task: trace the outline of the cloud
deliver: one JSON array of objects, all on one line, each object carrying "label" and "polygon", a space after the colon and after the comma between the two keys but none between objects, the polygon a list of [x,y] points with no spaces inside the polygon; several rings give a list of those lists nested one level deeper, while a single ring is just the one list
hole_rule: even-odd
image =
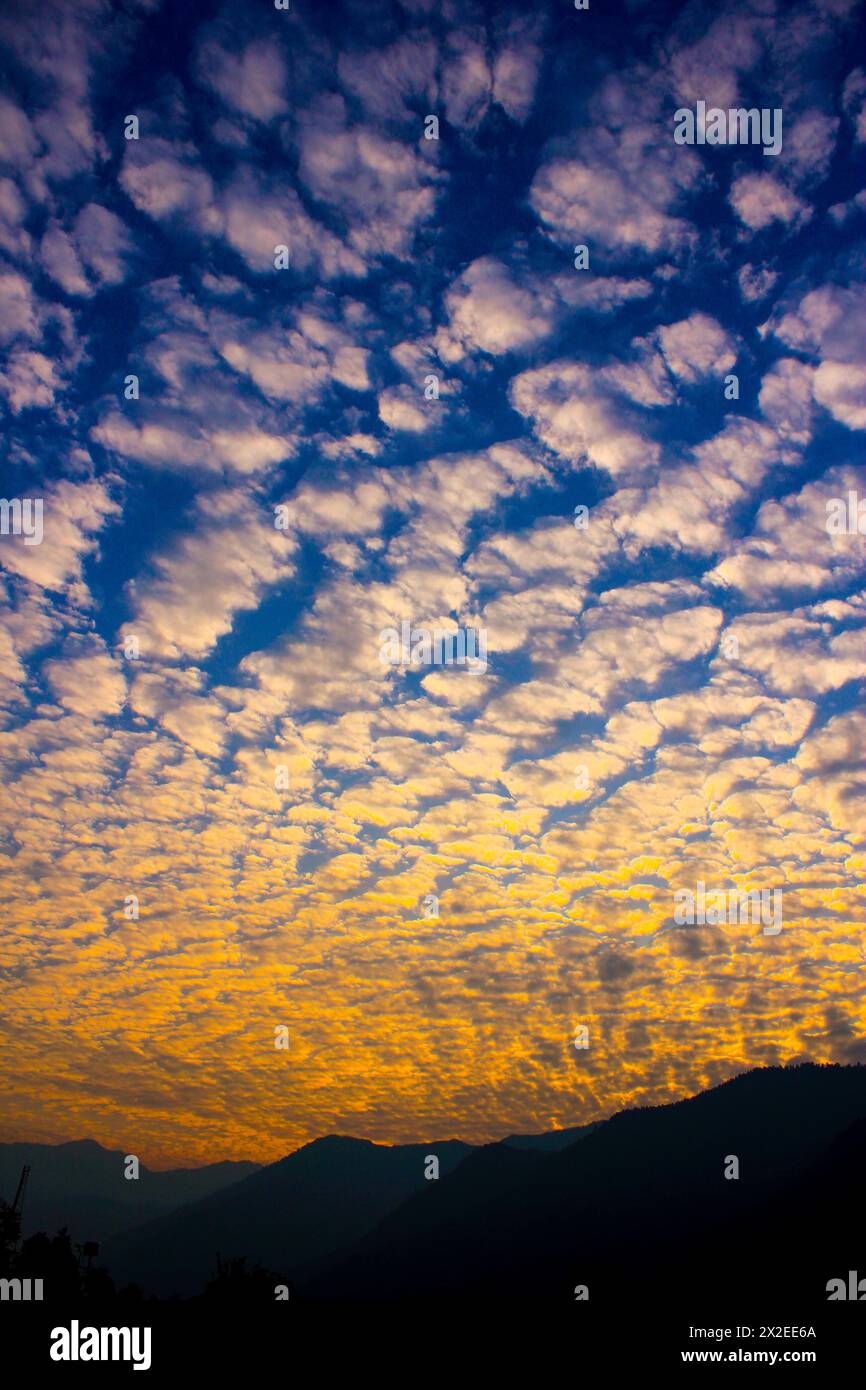
[{"label": "cloud", "polygon": [[46,408],[51,406],[62,384],[52,361],[41,352],[18,349],[9,357],[5,371],[0,369],[0,389],[7,398],[13,413],[18,414],[26,408],[39,407]]},{"label": "cloud", "polygon": [[811,210],[774,175],[761,173],[746,173],[737,178],[732,185],[729,197],[731,205],[743,223],[752,230],[763,230],[775,221],[790,224],[802,225],[811,215]]},{"label": "cloud", "polygon": [[[855,8],[846,0],[683,13],[634,30],[628,63],[611,65],[582,21],[544,32],[548,11],[484,13],[412,0],[345,27],[323,7],[266,22],[251,7],[168,16],[179,43],[168,53],[158,4],[21,0],[0,15],[13,103],[0,99],[1,397],[12,492],[45,500],[43,544],[0,536],[0,643],[5,721],[0,747],[9,1038],[59,1017],[66,1042],[63,1115],[42,1062],[12,1044],[18,1132],[57,1142],[97,1115],[95,1137],[115,1148],[129,1128],[125,1097],[146,1095],[141,1140],[167,1164],[262,1154],[258,1117],[286,1109],[263,1043],[291,1001],[296,1104],[269,1135],[270,1157],[334,1129],[388,1141],[457,1132],[470,1137],[572,1124],[706,1087],[706,1062],[694,1030],[713,1037],[713,1081],[791,1050],[786,998],[808,938],[812,996],[851,1017],[849,970],[866,927],[862,880],[864,537],[826,532],[827,503],[864,493],[858,454],[864,343],[856,187],[843,168],[866,94],[861,71],[848,78]],[[676,886],[706,883],[785,885],[785,931],[766,948],[753,932],[719,931],[688,952],[669,921]],[[747,104],[758,94],[786,108],[783,155],[675,147],[670,116],[680,103]],[[490,665],[479,677],[445,666],[398,672],[380,660],[380,630],[402,621],[486,630]],[[579,992],[596,1041],[578,1094],[561,1007],[564,981]],[[417,1086],[419,993],[423,1016],[449,1019],[433,1081]],[[369,1040],[378,1064],[358,1071],[351,1038],[374,981],[381,1004]],[[229,1104],[219,1155],[196,1056]],[[661,1048],[629,1003],[651,995],[669,1026]],[[824,236],[796,238],[823,178]],[[724,401],[722,375],[739,369],[742,400]],[[121,111],[141,115],[141,140],[124,141]],[[141,1055],[123,1045],[133,997]],[[441,899],[437,922],[418,915],[427,892]],[[140,897],[140,921],[123,918],[126,889]],[[590,271],[573,269],[573,245],[590,246]],[[122,398],[126,372],[140,376],[140,400]],[[440,376],[443,401],[423,400],[429,373]],[[425,115],[439,116],[440,141],[424,140]],[[808,1043],[830,1059],[834,1039]]]},{"label": "cloud", "polygon": [[39,148],[39,142],[27,114],[6,95],[0,94],[0,148],[3,152],[4,161],[18,169],[25,169],[33,162]]},{"label": "cloud", "polygon": [[200,233],[218,234],[222,226],[222,219],[214,203],[214,186],[209,174],[200,166],[197,153],[192,145],[172,143],[160,138],[150,138],[145,141],[128,141],[119,178],[120,184],[137,209],[157,221],[176,221],[181,218]]},{"label": "cloud", "polygon": [[79,603],[89,603],[89,595],[81,582],[83,561],[97,549],[96,535],[103,527],[107,519],[118,514],[120,509],[104,484],[96,480],[80,483],[62,479],[45,491],[43,499],[43,542],[38,545],[23,545],[23,538],[16,537],[13,542],[4,540],[0,558],[7,569],[44,588],[56,591],[68,590]]},{"label": "cloud", "polygon": [[153,576],[131,580],[128,588],[134,613],[120,635],[138,637],[142,658],[149,660],[201,659],[230,630],[236,613],[255,608],[266,589],[290,577],[294,570],[294,544],[284,531],[276,530],[274,512],[256,507],[243,492],[228,489],[200,498],[192,527],[170,549],[152,559]]},{"label": "cloud", "polygon": [[351,334],[344,326],[326,320],[313,313],[301,312],[296,319],[297,326],[289,329],[281,325],[254,329],[242,320],[228,318],[214,322],[213,334],[220,354],[235,372],[249,377],[267,398],[301,404],[317,401],[334,381],[352,390],[363,391],[371,388],[367,368],[368,351],[354,343]]},{"label": "cloud", "polygon": [[551,334],[570,311],[608,313],[632,299],[646,297],[653,291],[649,280],[597,275],[588,276],[581,272],[545,278],[536,275],[515,271],[491,255],[475,259],[449,288],[444,298],[449,320],[434,336],[435,349],[443,362],[457,362],[478,348],[493,356],[528,349]]},{"label": "cloud", "polygon": [[833,469],[819,481],[807,484],[796,493],[779,500],[766,500],[761,504],[751,534],[745,538],[706,576],[709,580],[737,590],[752,602],[782,604],[789,593],[818,593],[849,585],[866,571],[866,557],[857,535],[830,535],[827,530],[828,504],[832,499],[846,499],[849,491],[858,488],[855,470]]},{"label": "cloud", "polygon": [[16,184],[10,178],[0,178],[0,247],[13,257],[26,257],[30,255],[31,239],[29,233],[22,227],[27,215],[27,207]]},{"label": "cloud", "polygon": [[866,188],[858,193],[852,198],[832,205],[828,208],[828,213],[838,225],[842,225],[852,216],[859,212],[866,212]]},{"label": "cloud", "polygon": [[616,495],[604,505],[631,555],[647,547],[661,545],[710,555],[737,545],[731,517],[759,485],[771,466],[783,458],[783,446],[776,433],[767,426],[745,418],[734,417],[715,435],[693,447],[690,459],[664,470],[649,489]]},{"label": "cloud", "polygon": [[715,375],[720,377],[734,365],[737,357],[730,336],[711,316],[695,311],[687,319],[659,328],[656,334],[669,369],[678,378],[688,384],[694,384],[704,376]]},{"label": "cloud", "polygon": [[866,676],[866,656],[863,652],[863,630],[833,632],[833,624],[795,613],[781,615],[766,613],[748,614],[738,617],[728,631],[738,639],[739,659],[745,668],[758,674],[768,689],[786,695],[813,697],[835,690]]},{"label": "cloud", "polygon": [[423,396],[408,386],[388,388],[379,395],[378,402],[379,417],[389,428],[414,432],[421,432],[430,428],[435,422],[430,403],[425,403]]},{"label": "cloud", "polygon": [[112,409],[91,431],[91,437],[104,447],[120,455],[154,467],[197,469],[219,473],[225,470],[241,475],[257,473],[294,454],[294,444],[288,437],[273,435],[253,425],[221,428],[207,427],[184,414],[166,409],[153,408],[150,418],[140,423]]},{"label": "cloud", "polygon": [[254,40],[238,53],[227,51],[216,38],[207,38],[200,46],[196,62],[197,73],[201,84],[208,86],[232,109],[257,121],[267,123],[287,111],[287,73],[279,48],[273,40]]},{"label": "cloud", "polygon": [[442,79],[442,93],[447,120],[460,129],[471,129],[479,125],[487,112],[492,85],[485,44],[480,36],[464,31],[455,31],[448,37],[448,56],[443,66]]},{"label": "cloud", "polygon": [[780,358],[763,378],[759,395],[759,404],[764,417],[779,430],[788,435],[800,444],[805,444],[810,439],[813,410],[813,391],[814,371],[810,366],[792,358]]},{"label": "cloud", "polygon": [[621,479],[637,479],[658,464],[659,447],[641,433],[638,423],[623,404],[601,390],[591,369],[580,363],[561,361],[522,373],[513,379],[510,389],[511,403],[518,412],[532,420],[534,431],[546,445],[562,456],[576,460],[584,456],[594,465]]},{"label": "cloud", "polygon": [[814,392],[816,400],[828,410],[833,417],[851,429],[866,430],[866,363],[855,364],[824,361],[817,369],[814,379]]},{"label": "cloud", "polygon": [[636,123],[614,130],[595,125],[589,153],[580,158],[557,157],[540,167],[529,192],[530,204],[547,232],[561,244],[595,243],[612,251],[638,251],[653,255],[684,250],[694,242],[695,234],[691,224],[671,211],[700,177],[700,164],[692,153],[672,144],[651,123]]},{"label": "cloud", "polygon": [[474,261],[448,291],[446,301],[450,319],[449,337],[441,343],[445,360],[453,360],[473,347],[497,355],[531,345],[551,332],[554,324],[556,300],[549,290],[520,287],[503,263],[488,255]]},{"label": "cloud", "polygon": [[66,232],[54,221],[42,237],[40,252],[42,265],[47,272],[67,293],[78,296],[90,296],[103,286],[120,284],[126,275],[126,260],[133,246],[122,220],[105,208],[91,202],[80,210],[70,231]]},{"label": "cloud", "polygon": [[826,115],[819,110],[813,109],[800,114],[789,129],[785,130],[784,145],[779,161],[796,183],[810,186],[822,181],[827,175],[835,148],[837,134],[840,123],[838,118]]},{"label": "cloud", "polygon": [[362,256],[308,214],[294,190],[277,183],[269,183],[247,168],[236,175],[220,198],[220,209],[225,240],[241,257],[249,269],[259,274],[274,274],[276,247],[284,245],[289,248],[290,265],[303,271],[316,267],[327,280],[342,275],[366,276],[369,267]]},{"label": "cloud", "polygon": [[494,60],[492,98],[499,104],[514,121],[523,122],[527,119],[532,109],[542,58],[542,51],[538,44],[532,41],[531,32],[526,25],[514,24]]},{"label": "cloud", "polygon": [[126,702],[126,682],[119,662],[111,657],[100,642],[94,640],[89,649],[77,654],[68,651],[62,658],[50,660],[44,664],[43,671],[55,697],[63,707],[73,713],[92,719],[118,714]]},{"label": "cloud", "polygon": [[756,302],[764,298],[772,290],[778,279],[778,273],[766,265],[757,266],[747,263],[740,267],[738,271],[738,281],[742,298],[745,302],[750,303]]},{"label": "cloud", "polygon": [[378,259],[383,254],[403,258],[410,254],[416,230],[431,218],[436,202],[435,184],[441,177],[434,165],[421,156],[420,148],[383,137],[369,126],[347,126],[345,106],[341,98],[322,99],[302,121],[299,175],[315,198],[334,207],[347,225],[346,241],[365,260]]},{"label": "cloud", "polygon": [[827,285],[806,293],[796,309],[777,315],[770,323],[770,330],[789,347],[810,353],[819,360],[812,380],[815,399],[837,420],[851,429],[866,429],[866,357],[863,346],[866,329],[866,292],[859,286],[847,288],[834,285]]},{"label": "cloud", "polygon": [[94,126],[90,98],[91,73],[112,45],[121,52],[135,23],[128,13],[118,14],[103,0],[83,0],[72,8],[51,2],[47,8],[30,0],[22,0],[13,13],[7,12],[0,17],[0,40],[14,55],[27,74],[28,84],[37,93],[30,125],[40,144],[35,152],[22,124],[11,121],[20,167],[27,163],[28,188],[40,199],[48,198],[46,180],[66,183],[78,175],[90,171],[108,156],[106,140]]},{"label": "cloud", "polygon": [[854,126],[855,138],[858,143],[866,142],[866,70],[860,67],[853,70],[848,76],[844,84],[842,93],[843,105]]},{"label": "cloud", "polygon": [[422,114],[433,114],[437,93],[436,71],[438,55],[436,45],[430,35],[406,33],[391,44],[361,52],[348,50],[342,46],[338,59],[338,74],[345,89],[362,102],[366,114],[373,119],[404,121],[416,119],[415,108],[419,102],[427,108]]},{"label": "cloud", "polygon": [[36,340],[40,335],[39,322],[30,283],[24,276],[13,270],[0,270],[0,342],[7,343],[20,336]]}]

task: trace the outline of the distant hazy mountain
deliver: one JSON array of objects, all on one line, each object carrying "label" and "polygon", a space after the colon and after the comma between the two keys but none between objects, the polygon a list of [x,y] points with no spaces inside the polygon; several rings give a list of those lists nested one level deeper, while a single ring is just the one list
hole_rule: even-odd
[{"label": "distant hazy mountain", "polygon": [[214,1271],[215,1256],[246,1255],[292,1280],[307,1276],[324,1261],[374,1229],[382,1219],[413,1194],[421,1194],[439,1184],[424,1177],[427,1155],[438,1157],[441,1184],[471,1149],[459,1141],[397,1146],[376,1145],[365,1140],[330,1135],[313,1142],[233,1186],[108,1242],[102,1256],[116,1282],[133,1281],[160,1295],[198,1293]]},{"label": "distant hazy mountain", "polygon": [[513,1134],[501,1141],[505,1145],[513,1148],[554,1152],[566,1148],[598,1127],[600,1121],[582,1126],[536,1134]]},{"label": "distant hazy mountain", "polygon": [[216,1191],[258,1170],[259,1165],[249,1162],[223,1162],[199,1168],[153,1172],[140,1164],[138,1180],[124,1178],[124,1153],[108,1150],[89,1139],[54,1145],[31,1143],[0,1144],[0,1197],[9,1202],[13,1201],[23,1165],[30,1164],[31,1170],[24,1203],[23,1230],[25,1237],[41,1229],[51,1234],[67,1225],[74,1240],[104,1240],[114,1233]]}]

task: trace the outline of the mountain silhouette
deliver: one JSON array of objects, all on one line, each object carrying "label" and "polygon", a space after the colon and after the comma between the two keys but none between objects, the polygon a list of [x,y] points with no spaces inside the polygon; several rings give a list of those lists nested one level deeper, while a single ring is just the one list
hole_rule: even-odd
[{"label": "mountain silhouette", "polygon": [[336,1252],[364,1236],[411,1195],[437,1185],[424,1177],[426,1157],[437,1156],[441,1175],[448,1175],[469,1151],[469,1146],[454,1140],[431,1144],[387,1146],[342,1136],[320,1138],[226,1189],[115,1238],[106,1244],[103,1255],[116,1281],[130,1280],[161,1296],[197,1294],[212,1273],[216,1254],[247,1257],[282,1272],[290,1279],[306,1277]]},{"label": "mountain silhouette", "polygon": [[566,1148],[596,1128],[603,1122],[597,1121],[581,1126],[541,1133],[510,1135],[500,1142],[506,1146],[520,1149],[553,1152]]},{"label": "mountain silhouette", "polygon": [[[687,1101],[621,1112],[559,1152],[519,1151],[499,1143],[476,1150],[429,1194],[407,1200],[352,1252],[300,1288],[303,1296],[344,1300],[479,1300],[492,1298],[566,1305],[579,1284],[610,1305],[633,1301],[636,1281],[651,1295],[686,1302],[694,1295],[697,1269],[703,1297],[712,1286],[718,1297],[769,1280],[788,1289],[791,1298],[822,1298],[827,1278],[866,1260],[854,1175],[864,1155],[866,1068],[805,1065],[752,1071]],[[733,1156],[739,1161],[739,1179],[725,1179],[725,1167]]]},{"label": "mountain silhouette", "polygon": [[153,1171],[140,1164],[138,1180],[124,1178],[124,1153],[108,1150],[92,1140],[80,1140],[54,1145],[24,1142],[0,1144],[0,1199],[12,1202],[24,1164],[32,1167],[24,1203],[22,1232],[25,1237],[40,1230],[54,1231],[66,1225],[73,1239],[103,1241],[113,1234],[230,1185],[260,1168],[252,1162],[221,1162],[199,1168]]},{"label": "mountain silhouette", "polygon": [[[608,1120],[546,1135],[518,1135],[476,1148],[458,1141],[388,1146],[342,1136],[325,1137],[210,1194],[112,1237],[101,1255],[117,1284],[132,1281],[159,1297],[199,1295],[214,1273],[217,1257],[263,1266],[291,1285],[293,1304],[369,1305],[373,1301],[473,1307],[484,1303],[534,1305],[574,1312],[577,1286],[587,1285],[594,1312],[636,1306],[684,1309],[701,1300],[737,1316],[753,1305],[769,1314],[775,1299],[782,1320],[826,1308],[826,1282],[856,1268],[866,1277],[866,1223],[859,1198],[866,1155],[866,1067],[806,1064],[750,1071],[685,1101],[621,1111]],[[438,1157],[439,1178],[425,1177],[430,1154]],[[739,1177],[725,1177],[736,1161]]]}]

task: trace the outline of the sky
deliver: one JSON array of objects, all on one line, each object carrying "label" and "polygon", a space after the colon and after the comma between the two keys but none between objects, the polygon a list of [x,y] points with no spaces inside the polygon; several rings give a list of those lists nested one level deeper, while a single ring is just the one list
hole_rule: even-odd
[{"label": "sky", "polygon": [[[0,536],[0,974],[2,978],[0,1138],[55,1142],[88,1136],[157,1166],[276,1157],[333,1131],[390,1143],[456,1137],[474,1141],[598,1120],[623,1107],[681,1099],[749,1068],[797,1059],[866,1062],[863,713],[866,529],[866,90],[864,5],[841,0],[509,5],[423,0],[203,4],[192,0],[18,0],[0,13],[0,389],[3,498],[41,509],[40,531],[6,523]],[[781,143],[677,143],[675,112],[698,106],[781,112]],[[407,621],[412,631],[473,629],[487,644],[477,667],[383,660],[383,633]],[[781,931],[752,920],[676,922],[675,894],[705,890],[779,893]]]}]

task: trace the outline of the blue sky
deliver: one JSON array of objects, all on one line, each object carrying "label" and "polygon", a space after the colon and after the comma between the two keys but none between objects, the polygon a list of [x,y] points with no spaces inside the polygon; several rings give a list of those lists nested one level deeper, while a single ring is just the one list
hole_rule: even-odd
[{"label": "blue sky", "polygon": [[[827,504],[866,486],[865,75],[863,6],[841,0],[805,4],[434,4],[216,4],[20,3],[0,16],[0,323],[3,497],[44,500],[44,539],[0,536],[2,738],[10,1045],[28,1085],[13,1114],[19,1137],[70,1138],[82,1128],[108,1143],[138,1124],[158,1158],[256,1156],[256,1115],[274,1115],[273,1151],[337,1126],[380,1139],[494,1132],[594,1118],[620,1104],[685,1094],[748,1065],[803,1053],[837,1060],[861,1056],[863,533],[829,534]],[[701,879],[723,886],[785,887],[786,932],[771,942],[740,932],[672,931],[672,893]],[[401,621],[486,631],[488,671],[387,668],[379,658],[379,631]],[[674,112],[697,105],[782,110],[782,147],[675,144]],[[296,1041],[289,1075],[274,1074],[270,1024],[288,1023]],[[569,1029],[591,1018],[596,1048],[576,1061]],[[127,1098],[117,1073],[133,1030],[139,1043]],[[68,1041],[62,1076],[44,1051],[58,1026]],[[216,1093],[233,1097],[230,1127],[213,1107]],[[431,922],[418,905],[432,891],[441,909]]]}]

